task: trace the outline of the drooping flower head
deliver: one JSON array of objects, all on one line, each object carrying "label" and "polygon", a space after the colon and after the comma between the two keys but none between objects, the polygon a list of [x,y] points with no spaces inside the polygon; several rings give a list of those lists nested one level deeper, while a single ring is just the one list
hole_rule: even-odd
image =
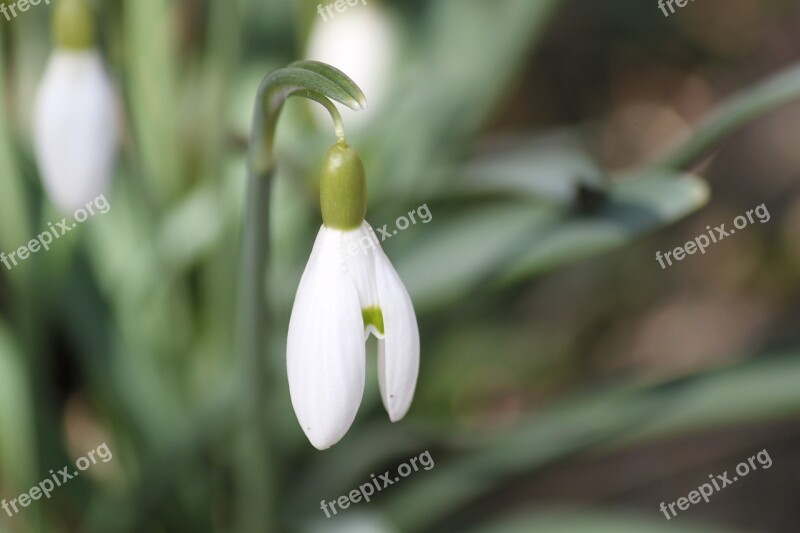
[{"label": "drooping flower head", "polygon": [[419,367],[419,333],[412,302],[401,280],[382,249],[373,230],[364,218],[366,213],[366,185],[364,167],[359,154],[352,148],[341,142],[332,147],[326,155],[321,182],[321,204],[323,221],[298,288],[290,321],[287,346],[287,366],[292,404],[303,430],[312,444],[319,449],[326,449],[340,440],[351,426],[360,405],[365,384],[365,341],[371,332],[378,340],[378,382],[384,406],[393,422],[403,418],[411,405]]},{"label": "drooping flower head", "polygon": [[44,188],[54,205],[66,214],[74,211],[107,191],[112,176],[118,143],[118,119],[115,90],[96,48],[93,17],[85,0],[62,0],[56,5],[53,24],[55,47],[47,66],[36,97],[34,121],[34,144]]}]

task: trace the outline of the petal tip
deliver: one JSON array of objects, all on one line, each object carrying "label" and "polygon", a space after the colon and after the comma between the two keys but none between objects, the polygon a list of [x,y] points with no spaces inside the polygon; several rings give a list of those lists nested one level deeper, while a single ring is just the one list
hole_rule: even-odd
[{"label": "petal tip", "polygon": [[305,434],[311,445],[318,450],[323,451],[330,448],[339,442],[344,436],[348,428],[343,431],[333,432],[316,432],[311,429],[311,427],[306,426],[302,427]]},{"label": "petal tip", "polygon": [[313,439],[307,435],[312,446],[318,450],[323,451],[328,449],[336,443],[331,442],[327,440],[321,440]]},{"label": "petal tip", "polygon": [[[398,422],[404,418],[410,409],[411,401],[408,401],[406,405],[399,408],[394,405],[384,405],[389,416],[391,422],[394,423]],[[387,403],[395,401],[393,397],[390,397]]]}]

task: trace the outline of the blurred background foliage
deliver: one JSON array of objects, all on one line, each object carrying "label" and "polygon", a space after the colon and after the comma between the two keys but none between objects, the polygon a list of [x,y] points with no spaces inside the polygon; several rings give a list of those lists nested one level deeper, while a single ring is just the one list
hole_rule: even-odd
[{"label": "blurred background foliage", "polygon": [[[105,441],[115,456],[12,518],[0,513],[1,531],[247,531],[238,517],[242,506],[264,506],[274,531],[796,531],[800,518],[795,493],[800,476],[800,317],[798,313],[800,194],[800,107],[788,104],[800,96],[800,8],[794,0],[703,0],[666,19],[654,2],[566,0],[369,0],[324,23],[309,0],[97,0],[103,54],[119,87],[125,139],[107,215],[95,218],[12,271],[0,271],[0,497],[11,499]],[[291,302],[319,222],[317,172],[326,147],[334,141],[328,119],[304,102],[289,102],[278,127],[278,173],[272,218],[273,262],[265,280],[276,325],[269,345],[272,494],[242,494],[236,480],[244,425],[234,413],[238,396],[235,311],[245,172],[244,158],[255,90],[266,72],[303,57],[328,61],[356,79],[372,104],[368,112],[344,114],[350,142],[365,155],[370,191],[369,221],[379,228],[425,203],[433,216],[383,243],[415,301],[422,335],[422,361],[416,399],[406,420],[391,425],[380,404],[371,344],[365,401],[350,433],[330,451],[318,452],[307,443],[291,411],[284,367],[285,334]],[[49,7],[43,3],[0,27],[0,250],[14,250],[59,217],[43,195],[31,145],[32,101],[50,50]],[[775,462],[667,523],[657,507],[670,502],[763,448]],[[428,449],[436,465],[327,520],[318,503],[331,500]],[[764,202],[772,218],[662,271],[653,254],[673,248]]]}]

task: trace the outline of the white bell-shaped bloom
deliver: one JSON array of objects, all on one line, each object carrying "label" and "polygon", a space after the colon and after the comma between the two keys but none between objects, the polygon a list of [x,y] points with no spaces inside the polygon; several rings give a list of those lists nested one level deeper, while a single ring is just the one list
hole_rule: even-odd
[{"label": "white bell-shaped bloom", "polygon": [[400,278],[384,253],[372,228],[365,221],[354,230],[340,230],[324,226],[320,229],[297,292],[289,326],[287,349],[287,366],[292,404],[303,430],[312,444],[319,449],[326,449],[340,440],[351,426],[361,402],[365,381],[365,342],[370,332],[378,338],[378,379],[383,403],[392,422],[400,420],[409,409],[413,397],[419,366],[419,333],[412,302]]},{"label": "white bell-shaped bloom", "polygon": [[115,91],[98,52],[93,48],[82,50],[56,49],[49,61],[39,88],[35,105],[34,130],[36,154],[45,189],[54,205],[64,212],[70,214],[93,199],[107,192],[112,176],[119,140],[119,130]]}]

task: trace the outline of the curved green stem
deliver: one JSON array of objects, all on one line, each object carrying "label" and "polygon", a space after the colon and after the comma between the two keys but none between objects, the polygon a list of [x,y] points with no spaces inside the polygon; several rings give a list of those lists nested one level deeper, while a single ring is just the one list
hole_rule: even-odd
[{"label": "curved green stem", "polygon": [[270,73],[262,82],[257,95],[248,158],[248,190],[244,224],[242,270],[240,281],[241,320],[240,341],[242,377],[244,381],[243,410],[245,425],[243,448],[240,455],[238,528],[242,531],[276,531],[274,512],[270,505],[276,498],[269,481],[275,478],[269,459],[272,448],[267,424],[269,417],[267,392],[271,389],[267,361],[266,341],[270,333],[264,283],[269,255],[269,220],[270,192],[275,164],[273,146],[277,121],[284,103],[291,96],[305,97],[322,104],[332,116],[338,140],[344,141],[344,130],[340,114],[331,99],[357,110],[366,108],[366,99],[356,84],[342,72],[326,64],[310,61],[300,61]]},{"label": "curved green stem", "polygon": [[254,174],[263,176],[271,172],[274,164],[273,146],[275,129],[282,106],[290,96],[303,96],[321,103],[331,112],[335,123],[342,132],[341,119],[330,99],[339,102],[355,110],[365,109],[367,105],[365,97],[359,87],[342,72],[328,65],[313,61],[299,61],[269,74],[262,82],[257,95],[251,142],[249,150],[249,171],[251,176]]},{"label": "curved green stem", "polygon": [[676,169],[684,169],[696,162],[711,148],[731,132],[768,112],[800,99],[800,65],[794,65],[764,81],[733,96],[724,103],[686,140],[678,144],[657,160],[653,166],[666,167]]},{"label": "curved green stem", "polygon": [[335,135],[338,143],[346,144],[346,141],[344,127],[342,119],[337,107],[332,103],[330,99],[312,91],[300,91],[290,96],[303,97],[319,103],[329,112],[334,123]]}]

